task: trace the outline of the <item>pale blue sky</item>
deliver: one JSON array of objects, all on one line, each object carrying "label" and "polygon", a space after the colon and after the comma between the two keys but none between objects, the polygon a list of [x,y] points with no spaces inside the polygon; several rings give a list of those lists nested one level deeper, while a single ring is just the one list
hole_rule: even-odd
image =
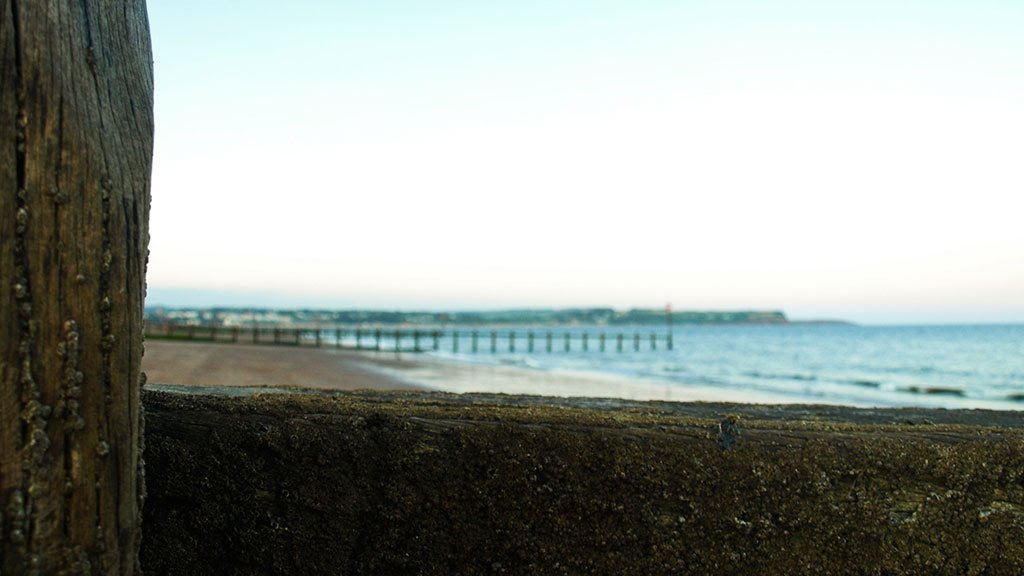
[{"label": "pale blue sky", "polygon": [[150,0],[157,93],[149,302],[423,308],[597,305],[693,308],[782,308],[795,317],[841,317],[868,322],[1024,322],[1024,226],[1020,226],[1024,171],[1024,2],[939,2],[543,1],[296,2]]}]

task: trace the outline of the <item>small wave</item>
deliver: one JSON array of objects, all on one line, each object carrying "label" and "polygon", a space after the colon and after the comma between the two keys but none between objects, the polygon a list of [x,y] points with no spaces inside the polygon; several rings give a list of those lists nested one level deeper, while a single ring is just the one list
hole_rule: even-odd
[{"label": "small wave", "polygon": [[845,381],[845,383],[851,384],[857,386],[877,389],[881,387],[881,382],[872,380],[862,379],[856,379]]},{"label": "small wave", "polygon": [[898,389],[901,391],[916,394],[940,395],[949,396],[963,397],[966,395],[963,389],[948,387],[933,387],[909,386]]},{"label": "small wave", "polygon": [[1024,402],[1024,393],[1013,393],[1006,396],[1006,400],[1017,402]]},{"label": "small wave", "polygon": [[812,374],[782,374],[764,373],[755,371],[744,372],[744,375],[760,379],[783,380],[789,380],[806,382],[819,380],[817,376]]},{"label": "small wave", "polygon": [[[891,365],[886,367],[887,370],[894,373],[903,374],[914,376],[940,376],[948,378],[969,378],[977,376],[975,371],[930,365],[913,365],[907,366]],[[864,367],[871,368],[869,365]]]}]

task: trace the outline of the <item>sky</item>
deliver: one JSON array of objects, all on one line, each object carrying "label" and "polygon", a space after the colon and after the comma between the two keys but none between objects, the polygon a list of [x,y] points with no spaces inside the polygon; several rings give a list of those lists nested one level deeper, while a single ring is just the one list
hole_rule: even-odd
[{"label": "sky", "polygon": [[567,306],[660,307],[670,301],[676,309],[784,309],[792,318],[839,318],[868,323],[1024,322],[1024,33],[1024,2],[1005,0],[856,1],[460,0],[305,1],[149,0],[156,87],[156,127],[147,304],[426,309],[452,309]]}]

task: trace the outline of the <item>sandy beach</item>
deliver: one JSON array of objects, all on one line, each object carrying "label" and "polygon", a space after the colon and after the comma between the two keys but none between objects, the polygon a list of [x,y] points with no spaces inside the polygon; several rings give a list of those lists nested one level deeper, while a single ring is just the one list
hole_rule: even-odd
[{"label": "sandy beach", "polygon": [[[146,340],[142,367],[149,383],[202,386],[275,387],[296,387],[341,390],[374,389],[413,389],[418,387],[370,366],[371,360],[363,354],[326,348],[305,348],[223,343],[184,342],[161,340]],[[384,365],[388,362],[382,359],[375,362]]]},{"label": "sandy beach", "polygon": [[467,364],[407,353],[397,357],[393,352],[366,352],[344,351],[331,348],[307,348],[225,343],[211,343],[147,340],[143,368],[150,383],[202,386],[296,387],[338,390],[377,389],[432,389],[456,393],[477,392],[572,397],[595,397],[686,402],[735,402],[768,404],[793,403],[793,399],[780,396],[697,386],[684,386],[647,380],[588,373],[552,372],[519,367]]}]

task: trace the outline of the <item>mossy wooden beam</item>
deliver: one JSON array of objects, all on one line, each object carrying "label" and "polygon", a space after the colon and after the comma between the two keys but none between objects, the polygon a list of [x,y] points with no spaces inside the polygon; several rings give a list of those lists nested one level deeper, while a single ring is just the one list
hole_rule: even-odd
[{"label": "mossy wooden beam", "polygon": [[457,396],[437,393],[306,393],[224,397],[148,391],[146,395],[148,492],[142,560],[149,573],[181,574],[1024,574],[1024,428],[1019,414],[1003,412],[782,407],[547,399],[494,395]]}]

